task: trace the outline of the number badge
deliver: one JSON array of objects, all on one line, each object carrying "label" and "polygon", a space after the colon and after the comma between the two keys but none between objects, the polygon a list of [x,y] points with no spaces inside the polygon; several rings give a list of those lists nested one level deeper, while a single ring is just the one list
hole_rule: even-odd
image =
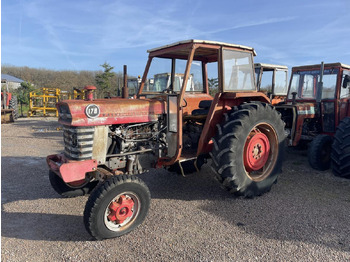
[{"label": "number badge", "polygon": [[100,109],[97,105],[93,104],[89,104],[85,109],[85,114],[90,118],[94,118],[98,117],[100,113]]}]

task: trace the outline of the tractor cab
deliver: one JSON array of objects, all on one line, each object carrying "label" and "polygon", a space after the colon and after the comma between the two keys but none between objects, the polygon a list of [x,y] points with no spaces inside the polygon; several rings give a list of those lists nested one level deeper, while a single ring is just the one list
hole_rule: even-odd
[{"label": "tractor cab", "polygon": [[284,102],[287,95],[288,87],[288,66],[270,64],[262,63],[254,63],[256,78],[256,82],[258,90],[266,94],[270,99],[272,104],[275,105],[279,103]]},{"label": "tractor cab", "polygon": [[277,109],[282,113],[288,132],[290,145],[297,146],[301,140],[306,140],[310,141],[319,134],[333,135],[340,121],[346,116],[350,115],[349,98],[350,100],[350,91],[347,80],[350,74],[350,66],[340,63],[331,63],[329,64],[324,64],[300,66],[292,68],[292,74],[285,104],[276,106]]},{"label": "tractor cab", "polygon": [[[253,57],[256,53],[252,48],[238,45],[210,41],[188,40],[149,50],[149,59],[143,76],[138,95],[139,98],[164,100],[166,104],[167,118],[167,152],[165,156],[159,159],[158,164],[165,165],[179,164],[182,171],[181,162],[194,161],[201,155],[206,155],[212,149],[211,139],[215,131],[215,125],[222,121],[223,113],[231,109],[231,101],[242,102],[245,96],[258,98],[257,100],[270,101],[265,95],[257,92],[255,83]],[[208,81],[209,75],[219,79],[219,91],[215,99],[209,94]],[[248,101],[254,99],[248,97]]]}]

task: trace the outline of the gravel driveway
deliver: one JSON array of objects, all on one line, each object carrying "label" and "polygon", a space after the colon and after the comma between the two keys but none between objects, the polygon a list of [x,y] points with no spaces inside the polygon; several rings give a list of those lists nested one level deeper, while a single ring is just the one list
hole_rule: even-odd
[{"label": "gravel driveway", "polygon": [[79,197],[72,199],[65,199],[56,194],[49,184],[48,171],[45,161],[47,155],[61,152],[63,148],[62,132],[55,118],[32,118],[19,120],[11,124],[1,125],[1,234],[1,261],[183,261],[350,261],[350,180],[334,177],[330,171],[320,172],[312,170],[307,164],[306,151],[290,151],[284,164],[284,171],[269,193],[254,199],[235,198],[221,188],[213,177],[209,166],[204,166],[201,172],[184,177],[161,170],[155,170],[140,176],[149,187],[152,195],[151,209],[144,223],[128,235],[115,239],[100,241],[94,241],[85,230],[82,216],[87,197]]}]

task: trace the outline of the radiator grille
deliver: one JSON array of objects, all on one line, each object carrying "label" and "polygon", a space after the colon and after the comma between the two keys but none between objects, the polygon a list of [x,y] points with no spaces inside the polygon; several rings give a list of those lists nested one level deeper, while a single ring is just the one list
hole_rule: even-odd
[{"label": "radiator grille", "polygon": [[84,160],[92,158],[93,142],[94,131],[94,127],[79,127],[63,126],[64,133],[65,155],[68,159],[77,160]]}]

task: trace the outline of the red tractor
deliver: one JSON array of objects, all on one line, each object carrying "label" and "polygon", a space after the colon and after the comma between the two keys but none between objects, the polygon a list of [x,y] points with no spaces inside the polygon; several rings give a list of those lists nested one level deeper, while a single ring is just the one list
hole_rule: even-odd
[{"label": "red tractor", "polygon": [[1,83],[5,85],[2,85],[1,96],[1,123],[5,123],[14,122],[18,117],[18,108],[17,97],[13,95],[13,94],[9,92],[8,82],[6,80],[2,80]]},{"label": "red tractor", "polygon": [[[270,190],[281,170],[285,137],[284,124],[279,113],[271,106],[269,98],[264,94],[256,90],[253,59],[255,52],[253,48],[232,44],[209,41],[188,40],[149,50],[149,57],[136,99],[117,98],[94,100],[91,92],[94,87],[87,87],[86,100],[71,100],[59,102],[57,106],[59,113],[59,122],[63,125],[65,153],[47,156],[51,186],[62,196],[73,197],[88,193],[94,188],[87,202],[84,213],[84,221],[87,231],[96,239],[112,238],[128,233],[142,223],[147,214],[150,203],[150,193],[147,186],[136,174],[144,173],[151,168],[172,167],[177,166],[182,174],[190,163],[199,170],[207,158],[211,158],[214,172],[218,180],[232,193],[249,197],[258,196]],[[213,97],[209,95],[208,80],[208,71],[217,75],[219,80],[219,92]]]},{"label": "red tractor", "polygon": [[277,105],[276,109],[282,113],[282,118],[286,124],[286,129],[289,133],[287,138],[290,146],[306,145],[309,141],[308,158],[311,167],[317,170],[327,170],[332,165],[333,171],[335,175],[345,177],[350,177],[350,142],[349,138],[350,130],[350,66],[341,63],[321,64],[315,65],[311,65],[292,67],[292,74],[286,103],[281,105]]}]

